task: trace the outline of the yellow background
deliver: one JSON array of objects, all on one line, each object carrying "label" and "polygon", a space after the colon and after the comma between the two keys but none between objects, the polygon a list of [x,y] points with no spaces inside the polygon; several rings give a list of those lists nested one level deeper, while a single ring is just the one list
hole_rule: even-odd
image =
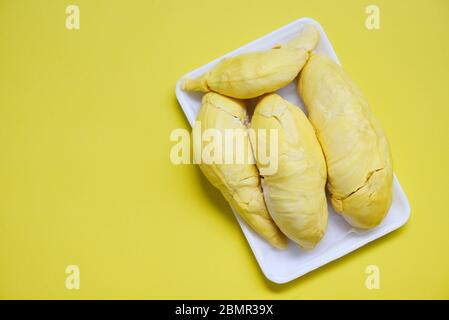
[{"label": "yellow background", "polygon": [[[292,299],[315,298],[449,298],[449,218],[447,193],[449,177],[449,0],[418,1],[188,0],[110,1],[0,0],[0,298],[279,298]],[[175,82],[184,73],[288,23],[305,16],[312,17],[322,24],[345,68],[362,88],[386,131],[392,146],[396,173],[410,201],[412,218],[405,227],[343,258],[288,284],[275,285],[264,278],[228,206],[194,166],[173,166],[169,159],[169,133],[176,128],[189,128],[174,95]],[[365,28],[365,7],[373,2],[381,8],[381,30],[371,32]],[[71,32],[65,28],[65,9],[68,4],[79,4],[81,15],[81,30]],[[65,269],[71,263],[81,268],[81,290],[72,292],[65,288]],[[365,289],[365,267],[370,264],[378,265],[381,272],[381,290]]]}]

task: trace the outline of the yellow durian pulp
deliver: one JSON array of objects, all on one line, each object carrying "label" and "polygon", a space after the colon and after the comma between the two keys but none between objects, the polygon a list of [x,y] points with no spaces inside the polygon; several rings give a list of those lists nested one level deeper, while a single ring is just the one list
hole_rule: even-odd
[{"label": "yellow durian pulp", "polygon": [[258,152],[254,151],[259,169],[262,176],[262,184],[266,203],[269,211],[275,222],[284,234],[300,246],[307,249],[313,248],[322,238],[327,227],[328,212],[325,192],[326,176],[326,166],[324,156],[312,126],[300,108],[288,102],[276,94],[271,94],[264,97],[257,105],[251,121],[251,128],[255,132],[250,136],[253,149],[261,148],[258,139],[265,139],[261,142],[266,144],[266,149],[270,149],[268,138],[261,136],[260,130],[276,130],[278,141],[277,171],[264,174],[264,166],[261,162]]},{"label": "yellow durian pulp", "polygon": [[[288,241],[273,221],[268,212],[265,204],[261,187],[259,173],[253,159],[246,158],[243,163],[217,164],[213,163],[209,164],[202,162],[199,166],[201,170],[211,183],[220,190],[223,195],[244,221],[263,238],[276,248],[285,248]],[[204,132],[208,129],[214,129],[220,131],[225,137],[225,130],[242,130],[245,132],[244,141],[244,147],[250,147],[246,127],[247,116],[246,112],[246,108],[243,102],[214,93],[208,93],[203,96],[201,108],[196,121],[201,122],[201,131]],[[226,152],[226,148],[223,148],[224,152]]]},{"label": "yellow durian pulp", "polygon": [[306,25],[298,37],[285,45],[274,48],[270,50],[264,51],[246,53],[221,60],[213,69],[196,79],[187,79],[183,82],[182,89],[188,91],[199,91],[206,92],[213,91],[231,97],[242,99],[254,98],[266,93],[275,91],[289,84],[298,74],[309,57],[309,53],[314,49],[317,44],[319,37],[319,32],[313,25]]},{"label": "yellow durian pulp", "polygon": [[298,89],[308,111],[308,116],[315,129],[327,161],[328,173],[328,180],[327,187],[331,197],[331,202],[335,210],[340,213],[352,225],[359,228],[369,228],[379,225],[385,216],[391,204],[393,172],[391,155],[388,142],[380,125],[374,116],[365,98],[360,90],[339,65],[329,58],[318,55],[313,55],[306,64],[300,75]]}]

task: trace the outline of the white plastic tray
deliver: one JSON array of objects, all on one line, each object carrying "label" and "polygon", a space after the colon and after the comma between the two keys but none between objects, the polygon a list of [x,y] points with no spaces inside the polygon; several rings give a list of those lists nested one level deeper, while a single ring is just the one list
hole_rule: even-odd
[{"label": "white plastic tray", "polygon": [[[284,283],[292,280],[345,255],[370,242],[400,227],[406,223],[410,215],[410,209],[408,201],[396,177],[394,177],[393,200],[388,214],[380,226],[367,231],[354,229],[335,213],[329,203],[329,219],[327,232],[322,240],[313,251],[303,251],[290,241],[288,250],[278,250],[273,248],[248,227],[240,218],[236,216],[244,233],[265,276],[274,283]],[[181,81],[185,76],[196,77],[204,73],[224,57],[231,56],[246,52],[270,49],[274,44],[284,43],[296,36],[305,23],[313,23],[320,31],[321,38],[315,52],[326,55],[340,63],[322,27],[315,20],[308,18],[302,18],[277,30],[215,60],[187,74],[178,81],[176,88],[177,98],[189,122],[193,124],[200,107],[202,94],[185,92],[180,89]],[[278,91],[281,96],[304,109],[303,103],[297,93],[296,81]]]}]

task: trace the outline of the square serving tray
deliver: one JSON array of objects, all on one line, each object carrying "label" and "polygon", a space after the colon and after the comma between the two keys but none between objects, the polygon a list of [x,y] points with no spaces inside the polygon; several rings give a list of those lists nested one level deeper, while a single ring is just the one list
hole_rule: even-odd
[{"label": "square serving tray", "polygon": [[[278,250],[272,247],[247,226],[243,220],[235,215],[248,241],[258,263],[265,276],[273,282],[278,283],[288,282],[347,254],[376,239],[381,237],[405,224],[410,217],[410,209],[408,201],[395,175],[394,182],[392,204],[387,215],[382,224],[372,230],[360,230],[352,228],[342,217],[335,213],[329,203],[329,211],[328,228],[324,237],[314,250],[308,251],[303,250],[290,241],[287,250]],[[320,24],[311,18],[301,18],[281,28],[227,54],[203,66],[188,73],[179,80],[176,86],[176,96],[190,124],[193,125],[200,107],[203,94],[199,93],[185,92],[181,90],[181,82],[184,77],[190,77],[194,78],[201,75],[218,63],[222,58],[248,52],[269,49],[275,45],[285,43],[295,37],[306,23],[314,24],[320,31],[320,40],[315,52],[326,55],[340,64],[329,40]],[[304,110],[304,105],[296,91],[296,80],[294,82],[276,92],[294,104],[299,106]]]}]

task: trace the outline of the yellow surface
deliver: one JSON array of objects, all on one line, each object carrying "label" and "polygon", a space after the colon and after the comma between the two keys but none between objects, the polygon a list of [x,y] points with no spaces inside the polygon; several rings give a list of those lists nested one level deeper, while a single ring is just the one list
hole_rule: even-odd
[{"label": "yellow surface", "polygon": [[[0,0],[0,298],[405,298],[449,298],[449,222],[447,188],[449,177],[449,1],[375,1],[381,12],[381,30],[368,31],[364,26],[366,1],[241,0],[64,1],[49,0],[29,1]],[[174,95],[174,84],[182,74],[302,16],[313,17],[322,24],[345,68],[364,91],[391,142],[396,173],[410,201],[413,216],[404,228],[312,273],[286,285],[275,285],[264,279],[240,230],[226,203],[194,166],[173,166],[169,160],[169,134],[174,128],[189,128]],[[65,7],[73,2],[80,6],[81,28],[77,31],[65,29]],[[79,265],[81,272],[81,290],[67,290],[65,269],[68,264]],[[372,264],[379,266],[381,274],[380,291],[365,288],[365,267]]]}]

